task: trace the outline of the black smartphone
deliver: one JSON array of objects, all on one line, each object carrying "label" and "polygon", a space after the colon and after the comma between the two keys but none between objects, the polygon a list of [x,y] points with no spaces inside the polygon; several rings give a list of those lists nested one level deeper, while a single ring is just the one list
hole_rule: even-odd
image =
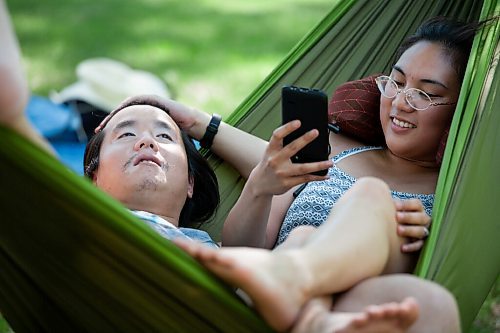
[{"label": "black smartphone", "polygon": [[[284,138],[283,144],[286,145],[293,141],[312,129],[317,129],[319,133],[318,137],[294,155],[291,159],[293,163],[303,163],[323,161],[328,159],[329,155],[328,109],[328,99],[325,93],[320,90],[315,89],[291,86],[286,86],[282,88],[282,123],[284,124],[297,119],[301,121],[301,127]],[[328,170],[326,169],[312,173],[318,175],[326,175]]]}]

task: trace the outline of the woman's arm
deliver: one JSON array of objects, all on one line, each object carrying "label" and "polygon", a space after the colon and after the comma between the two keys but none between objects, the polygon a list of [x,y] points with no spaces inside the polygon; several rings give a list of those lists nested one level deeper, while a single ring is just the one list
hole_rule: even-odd
[{"label": "woman's arm", "polygon": [[[294,121],[275,130],[262,160],[251,173],[249,178],[237,202],[226,219],[223,230],[222,242],[224,246],[250,246],[257,247],[272,246],[271,241],[266,239],[269,217],[274,196],[284,193],[294,186],[306,182],[326,179],[326,176],[317,176],[309,173],[328,168],[332,165],[332,161],[324,161],[315,163],[293,164],[289,158],[319,135],[316,130],[310,131],[287,146],[282,147],[282,141],[285,136],[297,129],[300,125],[300,121]],[[274,211],[273,214],[283,216],[284,212],[278,212]],[[286,211],[287,207],[282,205],[280,209]]]},{"label": "woman's arm", "polygon": [[46,140],[35,130],[29,122],[24,112],[29,98],[29,91],[27,81],[25,77],[21,62],[21,55],[17,40],[12,26],[7,7],[4,0],[0,0],[0,44],[2,48],[0,55],[0,124],[10,128],[18,132],[49,152],[54,154],[53,150]]}]

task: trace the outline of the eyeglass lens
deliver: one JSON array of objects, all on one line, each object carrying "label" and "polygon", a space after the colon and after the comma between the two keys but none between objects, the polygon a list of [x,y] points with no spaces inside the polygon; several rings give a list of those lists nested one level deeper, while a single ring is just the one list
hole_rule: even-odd
[{"label": "eyeglass lens", "polygon": [[390,98],[394,98],[400,92],[404,93],[406,100],[410,106],[416,109],[421,110],[427,109],[430,106],[431,102],[430,98],[422,91],[418,89],[412,88],[405,90],[400,89],[395,82],[389,78],[383,78],[380,82],[381,91],[386,97]]}]

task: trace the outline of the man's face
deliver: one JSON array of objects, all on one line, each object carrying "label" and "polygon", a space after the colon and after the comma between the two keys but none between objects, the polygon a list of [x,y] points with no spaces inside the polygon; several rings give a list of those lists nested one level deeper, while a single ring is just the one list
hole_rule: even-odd
[{"label": "man's face", "polygon": [[104,129],[105,135],[100,151],[99,166],[94,176],[94,184],[118,200],[131,209],[148,211],[174,220],[178,218],[187,197],[192,197],[193,185],[188,176],[187,157],[179,128],[171,118],[163,110],[147,105],[137,105],[127,107],[117,113],[109,122]]}]

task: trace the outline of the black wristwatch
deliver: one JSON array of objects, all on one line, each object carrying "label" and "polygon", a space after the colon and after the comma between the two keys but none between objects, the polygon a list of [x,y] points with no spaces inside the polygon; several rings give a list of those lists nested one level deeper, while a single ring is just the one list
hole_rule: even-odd
[{"label": "black wristwatch", "polygon": [[222,119],[222,118],[219,114],[213,113],[209,124],[206,129],[206,131],[203,137],[200,141],[200,143],[201,147],[209,149],[212,145],[214,138],[218,131],[219,126]]}]

